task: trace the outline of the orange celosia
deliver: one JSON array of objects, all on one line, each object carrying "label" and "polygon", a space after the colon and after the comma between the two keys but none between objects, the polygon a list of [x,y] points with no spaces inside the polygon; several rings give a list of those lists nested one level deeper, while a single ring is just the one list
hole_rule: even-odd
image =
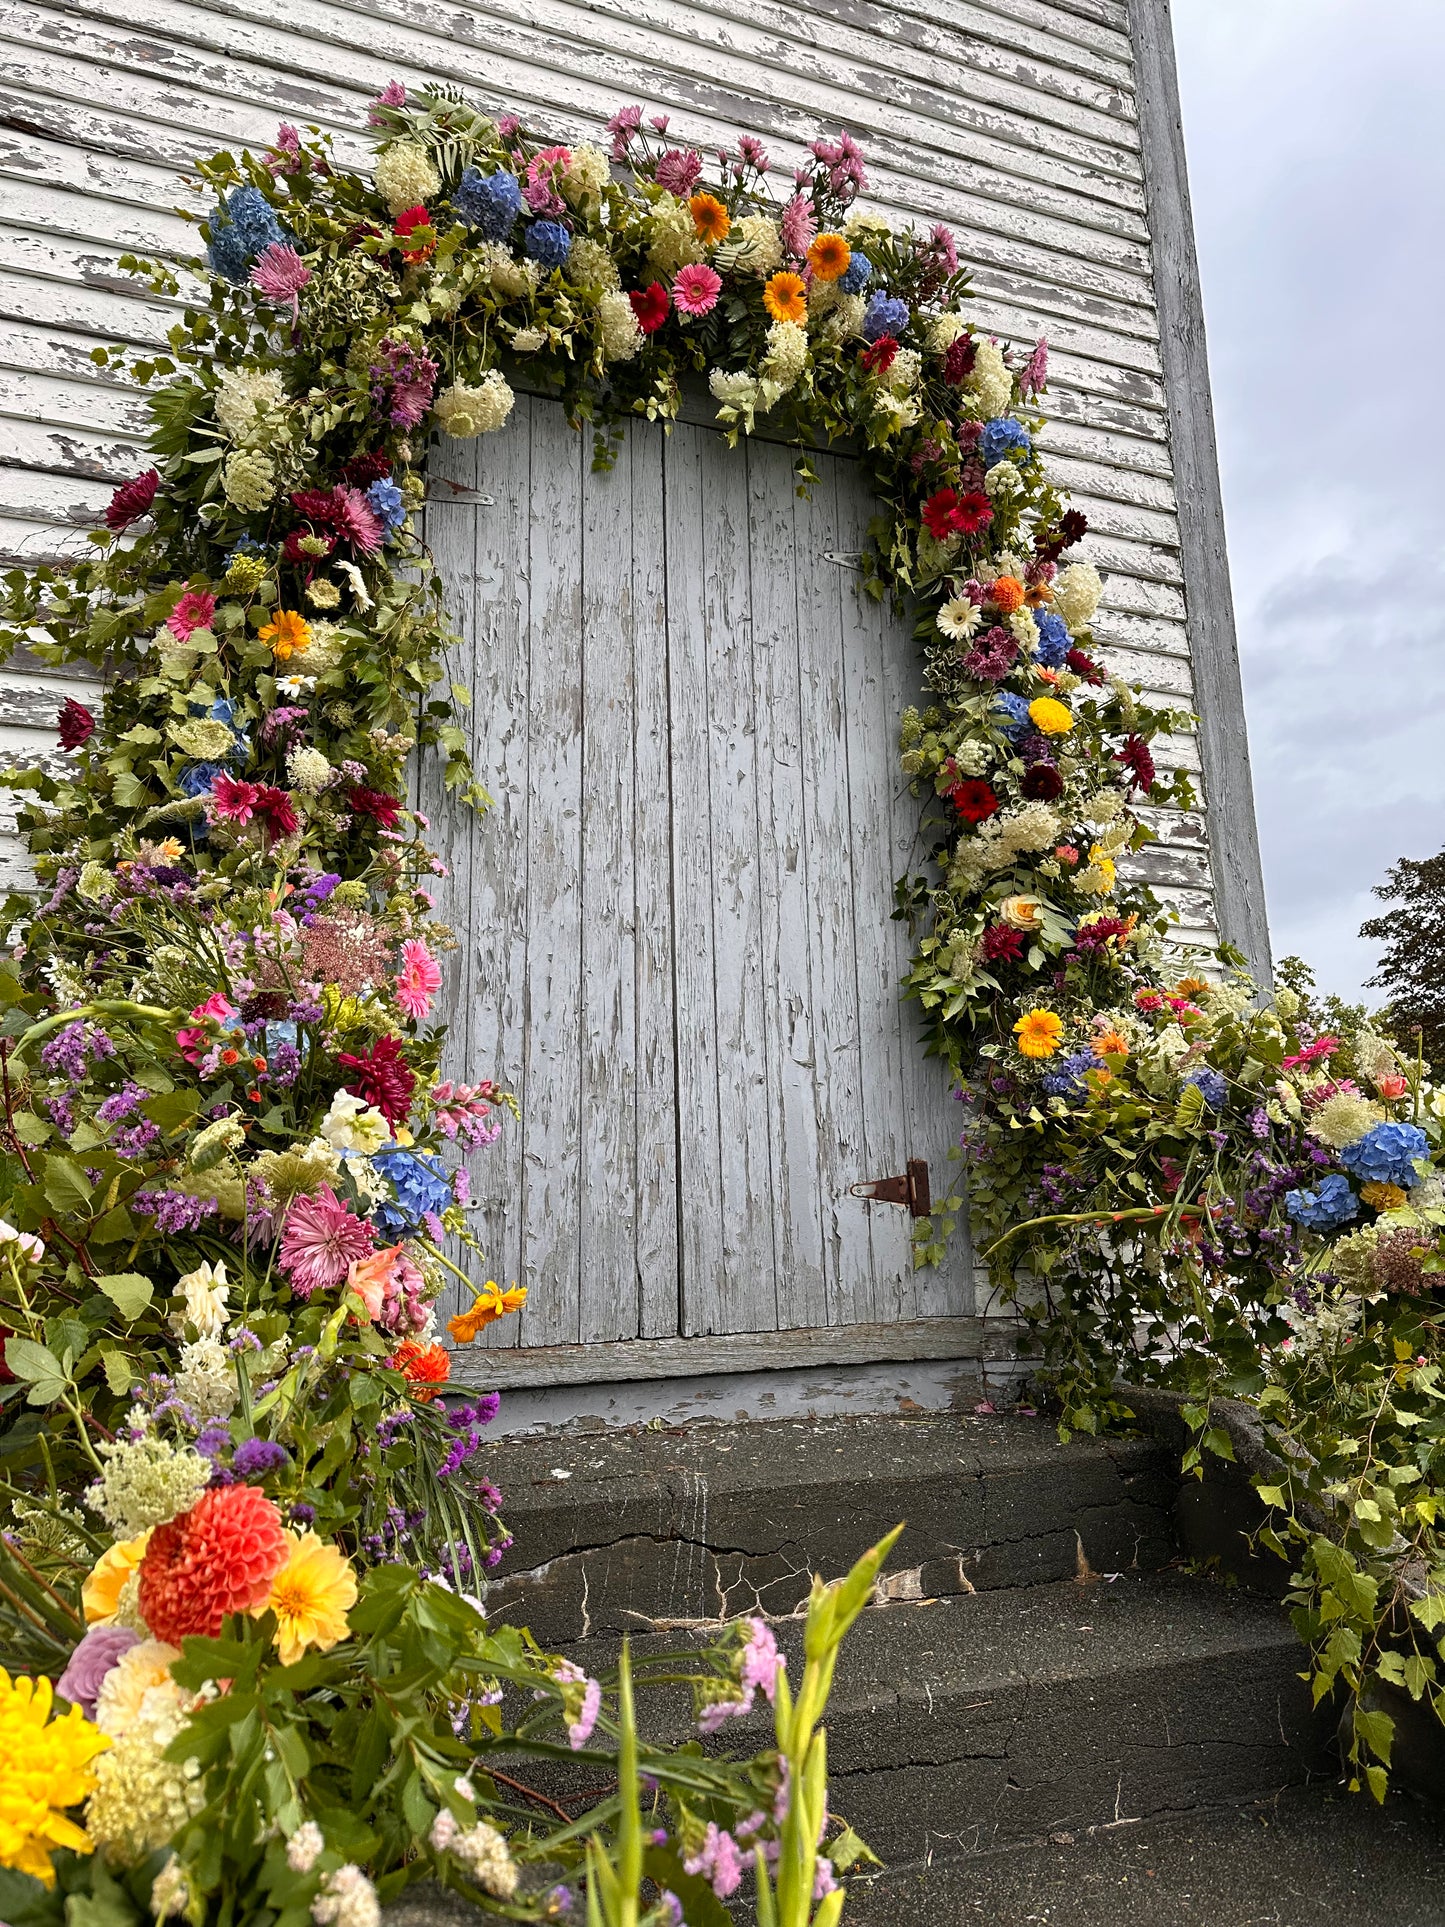
[{"label": "orange celosia", "polygon": [[731,219],[724,205],[713,195],[703,192],[692,196],[688,204],[697,234],[705,242],[710,245],[722,242],[730,231]]},{"label": "orange celosia", "polygon": [[773,275],[765,285],[763,296],[765,308],[775,321],[805,322],[807,314],[806,287],[800,276],[785,270]]},{"label": "orange celosia", "polygon": [[990,589],[988,598],[1003,614],[1013,614],[1022,607],[1025,599],[1024,585],[1016,577],[1002,576],[995,580]]},{"label": "orange celosia", "polygon": [[424,1346],[414,1339],[406,1339],[401,1344],[388,1362],[392,1368],[404,1373],[413,1399],[419,1402],[429,1402],[450,1377],[450,1360],[446,1349],[439,1344]]},{"label": "orange celosia", "polygon": [[467,1311],[448,1320],[448,1331],[455,1342],[460,1344],[471,1343],[480,1331],[503,1316],[521,1309],[527,1298],[527,1288],[513,1285],[504,1290],[489,1280]]},{"label": "orange celosia", "polygon": [[809,264],[816,279],[825,282],[835,281],[846,272],[851,262],[851,250],[846,240],[840,235],[832,233],[818,235],[809,248],[807,256]]}]

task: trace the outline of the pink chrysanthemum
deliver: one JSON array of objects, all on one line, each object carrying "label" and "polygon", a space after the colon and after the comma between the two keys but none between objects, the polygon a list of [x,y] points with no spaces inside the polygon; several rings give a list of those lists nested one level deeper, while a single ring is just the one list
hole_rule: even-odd
[{"label": "pink chrysanthemum", "polygon": [[783,245],[788,254],[800,258],[804,257],[816,236],[817,229],[810,202],[801,194],[795,194],[783,208],[780,223]]},{"label": "pink chrysanthemum", "polygon": [[534,215],[555,216],[566,212],[566,204],[557,189],[557,178],[560,172],[571,160],[571,151],[562,145],[540,150],[529,163],[522,186],[523,197]]},{"label": "pink chrysanthemum", "polygon": [[209,628],[214,617],[216,598],[209,593],[188,591],[181,596],[167,620],[166,626],[179,641],[186,642],[194,631]]},{"label": "pink chrysanthemum", "polygon": [[312,271],[306,267],[298,252],[288,244],[272,243],[259,256],[251,269],[250,284],[266,299],[279,306],[290,305],[294,322],[299,320],[299,293],[313,278]]},{"label": "pink chrysanthemum", "polygon": [[314,1290],[334,1288],[346,1278],[351,1264],[366,1257],[375,1247],[375,1236],[370,1225],[354,1215],[329,1186],[324,1186],[313,1196],[297,1196],[287,1212],[278,1261],[298,1296],[309,1297]]},{"label": "pink chrysanthemum", "polygon": [[703,157],[696,149],[674,148],[666,151],[657,161],[655,176],[658,185],[679,198],[686,199],[691,195],[702,172]]},{"label": "pink chrysanthemum", "polygon": [[679,313],[690,318],[700,318],[710,313],[715,306],[722,287],[721,278],[714,269],[703,263],[694,263],[683,266],[675,277],[672,289],[673,303]]},{"label": "pink chrysanthemum", "polygon": [[443,973],[423,941],[413,938],[403,945],[401,968],[396,979],[396,996],[398,1005],[409,1018],[417,1022],[422,1021],[429,1013],[434,995],[441,985]]},{"label": "pink chrysanthemum", "polygon": [[368,107],[367,119],[369,125],[379,125],[383,123],[383,116],[376,110],[388,108],[400,108],[406,104],[406,90],[404,84],[392,79]]},{"label": "pink chrysanthemum", "polygon": [[361,491],[353,487],[339,486],[333,492],[332,525],[341,539],[348,542],[358,553],[371,554],[379,550],[385,538],[385,528]]}]

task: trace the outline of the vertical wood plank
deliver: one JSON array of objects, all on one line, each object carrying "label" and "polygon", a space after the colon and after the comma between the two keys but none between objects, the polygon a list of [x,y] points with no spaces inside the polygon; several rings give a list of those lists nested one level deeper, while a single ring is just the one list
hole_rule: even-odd
[{"label": "vertical wood plank", "polygon": [[800,642],[791,454],[781,446],[759,443],[747,447],[753,635],[757,675],[757,751],[759,774],[759,854],[764,996],[769,1007],[767,1085],[772,1128],[779,1322],[784,1328],[826,1324],[821,1200],[813,899],[810,889],[804,794],[813,775],[804,760],[803,709],[813,692],[800,689]]}]

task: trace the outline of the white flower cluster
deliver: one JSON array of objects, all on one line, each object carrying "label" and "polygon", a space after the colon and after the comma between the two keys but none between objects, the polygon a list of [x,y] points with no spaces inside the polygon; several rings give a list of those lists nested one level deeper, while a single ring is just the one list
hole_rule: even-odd
[{"label": "white flower cluster", "polygon": [[455,438],[464,439],[496,431],[508,420],[515,401],[513,390],[498,370],[488,370],[477,385],[453,384],[438,396],[434,405],[434,416],[445,433]]},{"label": "white flower cluster", "polygon": [[375,1888],[361,1869],[353,1863],[347,1863],[327,1875],[321,1891],[312,1902],[311,1914],[318,1927],[379,1927],[381,1912]]},{"label": "white flower cluster", "polygon": [[980,341],[977,346],[974,366],[967,380],[967,386],[977,398],[980,414],[986,421],[1005,415],[1010,405],[1013,391],[1013,380],[1005,364],[1001,349],[993,341]]},{"label": "white flower cluster", "polygon": [[612,290],[601,295],[597,309],[603,356],[606,361],[625,361],[634,358],[642,346],[644,337],[627,294]]},{"label": "white flower cluster", "polygon": [[468,1870],[479,1887],[499,1900],[510,1901],[516,1890],[520,1874],[503,1835],[488,1823],[480,1821],[458,1834],[449,1842],[449,1852]]},{"label": "white flower cluster", "polygon": [[1052,586],[1054,607],[1072,634],[1087,628],[1097,608],[1102,594],[1102,581],[1092,564],[1081,562],[1070,565],[1059,573]]},{"label": "white flower cluster", "polygon": [[137,1441],[119,1440],[98,1448],[106,1466],[101,1476],[85,1493],[86,1504],[103,1516],[118,1538],[131,1538],[190,1509],[208,1485],[213,1469],[209,1461],[187,1446],[174,1445],[159,1437],[147,1436]]},{"label": "white flower cluster", "polygon": [[374,174],[375,186],[393,217],[416,205],[428,202],[440,191],[440,179],[425,149],[416,143],[403,141],[390,146],[378,157]]},{"label": "white flower cluster", "polygon": [[282,379],[273,372],[252,366],[224,369],[218,377],[214,403],[216,419],[224,434],[244,446],[269,433],[266,417],[286,403],[286,392]]}]

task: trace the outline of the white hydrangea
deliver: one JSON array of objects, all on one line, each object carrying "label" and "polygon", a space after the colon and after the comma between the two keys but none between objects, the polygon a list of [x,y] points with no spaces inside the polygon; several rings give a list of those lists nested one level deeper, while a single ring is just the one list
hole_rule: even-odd
[{"label": "white hydrangea", "polygon": [[649,269],[658,277],[669,277],[682,266],[702,259],[704,250],[687,204],[669,193],[663,193],[653,205],[645,220],[645,228],[649,244]]},{"label": "white hydrangea", "polygon": [[217,1338],[224,1331],[227,1321],[227,1306],[230,1289],[224,1259],[213,1265],[206,1260],[178,1280],[178,1295],[183,1302],[170,1316],[171,1329],[179,1336],[187,1324],[193,1326],[201,1337]]},{"label": "white hydrangea", "polygon": [[1351,1093],[1342,1093],[1328,1099],[1312,1113],[1307,1126],[1308,1134],[1329,1147],[1338,1150],[1364,1136],[1373,1126],[1385,1118],[1385,1110],[1372,1100]]},{"label": "white hydrangea", "polygon": [[289,752],[286,759],[287,776],[293,788],[305,794],[315,796],[323,792],[333,773],[332,766],[322,751],[310,745],[298,745]]},{"label": "white hydrangea", "polygon": [[130,1867],[171,1842],[206,1801],[198,1760],[192,1758],[180,1764],[166,1759],[163,1749],[138,1732],[116,1742],[93,1764],[96,1783],[85,1808],[84,1821],[92,1842],[111,1866]]},{"label": "white hydrangea", "polygon": [[994,819],[995,832],[1000,854],[1000,865],[1011,862],[1017,854],[1040,851],[1056,844],[1062,831],[1058,813],[1042,802],[1032,802],[1007,817]]},{"label": "white hydrangea", "polygon": [[538,328],[530,327],[516,330],[513,335],[511,345],[516,353],[534,353],[546,345],[548,339],[547,330]]},{"label": "white hydrangea", "polygon": [[440,191],[440,179],[426,151],[417,143],[402,141],[389,146],[377,159],[374,174],[375,186],[393,217],[416,205],[428,202]]},{"label": "white hydrangea", "polygon": [[1008,629],[1014,640],[1025,653],[1031,653],[1038,643],[1038,631],[1031,612],[1025,607],[1014,612],[1008,619]]},{"label": "white hydrangea", "polygon": [[921,356],[916,350],[904,348],[897,352],[884,378],[885,384],[895,395],[908,395],[917,385],[921,371]]},{"label": "white hydrangea", "polygon": [[620,284],[619,273],[609,248],[586,235],[577,235],[572,239],[568,261],[568,274],[580,286],[591,286],[606,290],[616,290]]},{"label": "white hydrangea", "polygon": [[1093,826],[1102,827],[1114,821],[1125,808],[1125,800],[1119,789],[1103,788],[1091,794],[1082,804],[1080,812],[1083,821]]},{"label": "white hydrangea", "polygon": [[982,619],[981,609],[968,598],[960,596],[951,598],[942,605],[937,614],[936,621],[939,632],[951,641],[958,642],[969,640],[978,632]]},{"label": "white hydrangea", "polygon": [[320,1127],[320,1134],[333,1150],[358,1152],[368,1157],[391,1139],[391,1129],[383,1113],[354,1093],[342,1090],[335,1093]]},{"label": "white hydrangea", "polygon": [[594,145],[584,144],[570,151],[572,156],[561,172],[561,186],[564,197],[576,207],[599,201],[603,190],[610,183],[611,171],[608,156]]},{"label": "white hydrangea", "polygon": [[985,490],[991,499],[1010,499],[1022,491],[1023,478],[1020,470],[1012,461],[1002,460],[987,471],[985,477]]},{"label": "white hydrangea", "polygon": [[830,337],[840,341],[852,339],[860,333],[866,311],[866,298],[861,294],[842,295],[835,308],[826,319],[823,331]]},{"label": "white hydrangea", "polygon": [[1102,594],[1102,581],[1096,569],[1089,562],[1075,562],[1061,571],[1052,585],[1054,606],[1071,632],[1077,633],[1087,627],[1097,608]]},{"label": "white hydrangea", "polygon": [[465,439],[496,431],[506,422],[516,399],[511,388],[498,370],[488,370],[477,385],[453,384],[436,398],[433,413],[443,431],[454,438]]},{"label": "white hydrangea", "polygon": [[987,419],[994,419],[1004,415],[1010,406],[1013,392],[1013,380],[1004,362],[1002,351],[995,342],[985,340],[978,343],[974,366],[967,380],[967,386],[978,398],[983,416]]},{"label": "white hydrangea", "polygon": [[725,407],[749,409],[757,404],[758,382],[744,371],[732,372],[714,368],[709,375],[709,389],[714,398]]},{"label": "white hydrangea", "polygon": [[783,392],[794,386],[808,365],[808,343],[806,329],[800,324],[786,320],[772,322],[768,331],[766,351],[761,370],[764,381],[775,382]]},{"label": "white hydrangea", "polygon": [[242,367],[224,370],[219,376],[214,401],[214,409],[218,425],[232,440],[243,444],[257,436],[264,428],[264,417],[284,405],[287,397],[284,383],[273,371]]},{"label": "white hydrangea", "polygon": [[928,347],[932,354],[942,357],[959,337],[968,329],[963,315],[950,311],[940,315],[931,323],[928,333]]},{"label": "white hydrangea", "polygon": [[835,281],[825,281],[815,278],[807,292],[807,312],[809,321],[815,324],[819,323],[835,308],[842,297]]},{"label": "white hydrangea", "polygon": [[149,1901],[152,1916],[160,1922],[185,1912],[190,1900],[189,1885],[184,1871],[176,1855],[172,1854],[153,1881]]},{"label": "white hydrangea", "polygon": [[844,236],[851,246],[866,251],[869,242],[887,238],[892,230],[886,219],[876,214],[857,212],[850,217],[844,228]]},{"label": "white hydrangea", "polygon": [[780,229],[775,221],[762,213],[744,216],[733,223],[725,244],[734,254],[738,267],[765,278],[782,266],[783,250]]},{"label": "white hydrangea", "polygon": [[613,290],[603,294],[598,303],[599,332],[604,360],[609,362],[631,360],[642,346],[644,337],[627,294]]},{"label": "white hydrangea", "polygon": [[212,1470],[210,1462],[189,1447],[174,1444],[150,1434],[138,1441],[120,1440],[99,1447],[105,1470],[85,1493],[86,1504],[102,1515],[118,1538],[129,1539],[190,1509],[208,1485]]}]

